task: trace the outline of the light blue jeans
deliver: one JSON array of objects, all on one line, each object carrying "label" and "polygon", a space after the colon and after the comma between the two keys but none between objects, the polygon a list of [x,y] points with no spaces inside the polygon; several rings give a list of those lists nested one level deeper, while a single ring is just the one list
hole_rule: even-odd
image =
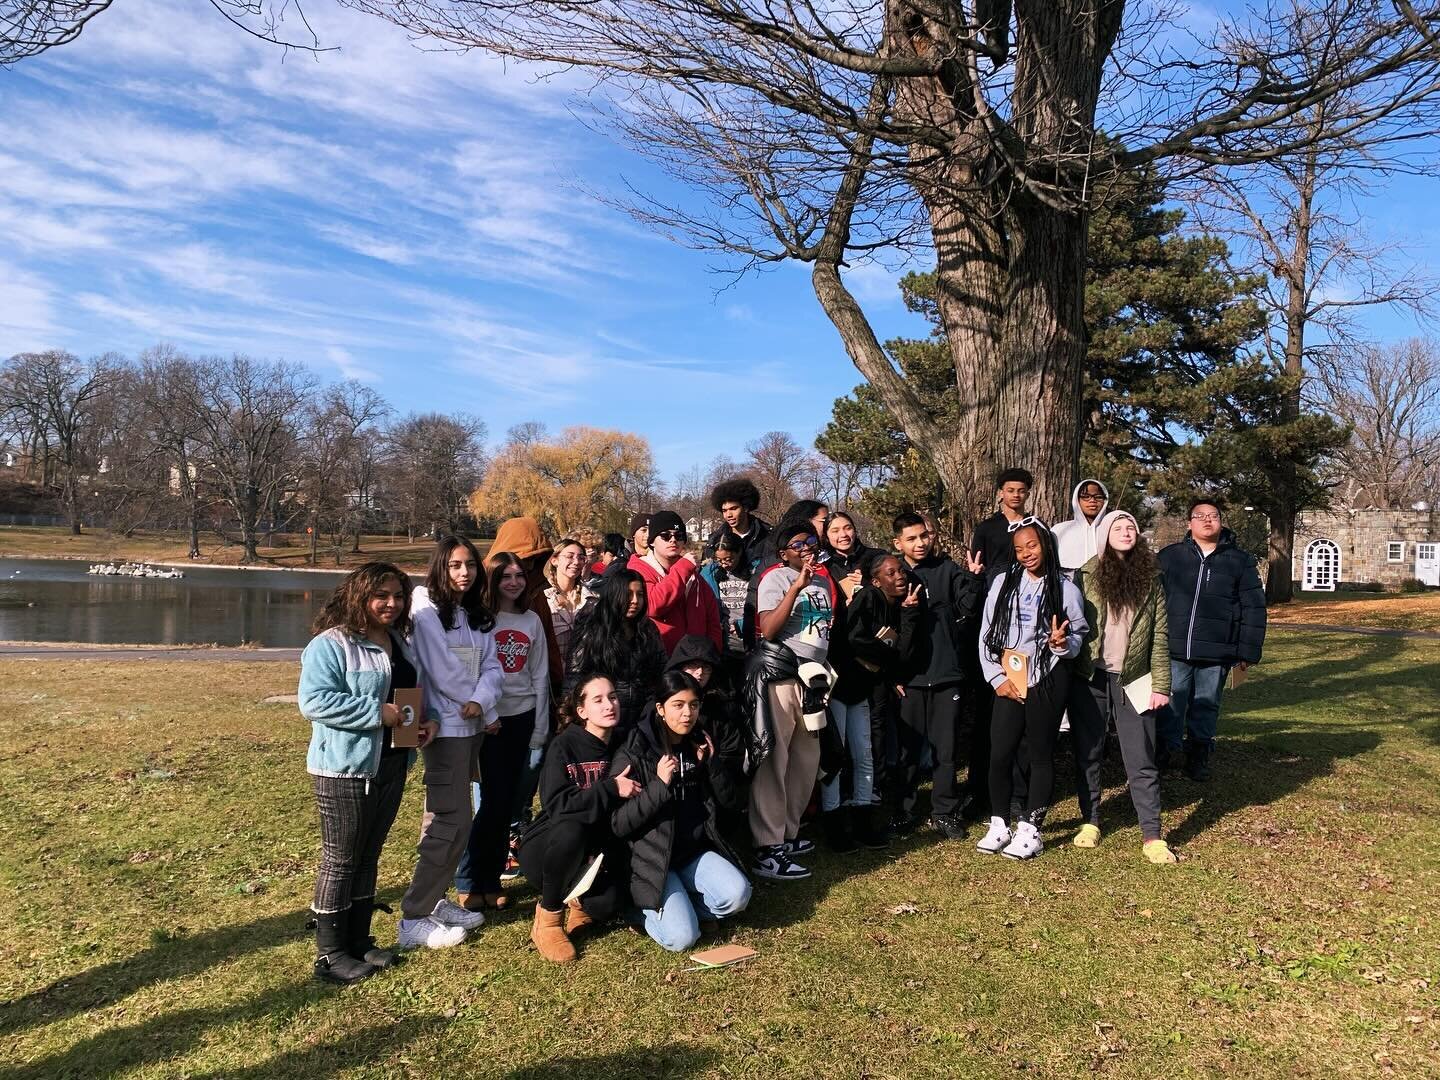
[{"label": "light blue jeans", "polygon": [[[870,807],[874,797],[874,770],[872,746],[870,711],[868,699],[849,705],[832,698],[829,704],[830,720],[835,724],[842,743],[847,747],[852,765],[852,797],[847,806]],[[837,809],[841,804],[840,791],[841,776],[837,775],[821,788],[821,810],[827,812]]]},{"label": "light blue jeans", "polygon": [[717,852],[707,850],[686,866],[667,873],[659,910],[643,909],[641,915],[646,933],[666,950],[680,952],[692,947],[700,937],[700,920],[715,921],[738,914],[746,908],[751,897],[751,885],[743,873]]}]

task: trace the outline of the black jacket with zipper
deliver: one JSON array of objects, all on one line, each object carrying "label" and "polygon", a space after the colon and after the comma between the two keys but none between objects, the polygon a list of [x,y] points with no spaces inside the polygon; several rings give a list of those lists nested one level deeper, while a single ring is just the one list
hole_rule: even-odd
[{"label": "black jacket with zipper", "polygon": [[923,584],[922,603],[925,618],[916,633],[919,640],[907,669],[906,686],[924,688],[948,686],[963,681],[965,670],[962,660],[963,644],[974,636],[973,624],[977,621],[984,594],[983,580],[950,558],[932,555],[913,567],[907,567],[909,584]]},{"label": "black jacket with zipper", "polygon": [[[832,696],[843,703],[852,705],[868,699],[877,685],[892,685],[902,680],[918,657],[921,635],[925,634],[924,603],[905,607],[900,600],[891,600],[878,588],[868,585],[857,590],[848,608],[845,630],[847,664],[839,669],[839,680]],[[894,630],[896,639],[893,645],[877,636],[885,627]]]},{"label": "black jacket with zipper", "polygon": [[[643,785],[638,794],[615,807],[610,822],[616,836],[627,843],[630,894],[635,905],[643,909],[658,910],[671,863],[679,797],[685,789],[678,771],[670,786],[657,777],[659,760],[672,751],[665,742],[659,719],[652,716],[633,730],[611,765],[616,773],[630,768],[629,778]],[[744,863],[724,839],[716,823],[717,800],[707,762],[694,765],[696,748],[701,741],[692,734],[679,749],[687,768],[700,769],[698,789],[704,806],[704,837],[707,849],[714,850],[744,873]]]},{"label": "black jacket with zipper", "polygon": [[1164,576],[1171,659],[1197,664],[1259,663],[1266,630],[1265,592],[1253,556],[1237,546],[1233,532],[1224,528],[1214,551],[1205,556],[1191,536],[1162,549],[1157,557]]}]

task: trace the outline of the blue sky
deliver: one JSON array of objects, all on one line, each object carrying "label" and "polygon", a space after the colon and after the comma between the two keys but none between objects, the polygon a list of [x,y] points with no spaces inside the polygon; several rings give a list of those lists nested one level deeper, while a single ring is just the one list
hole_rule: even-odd
[{"label": "blue sky", "polygon": [[[519,420],[610,426],[644,433],[667,478],[720,454],[740,458],[746,441],[777,427],[808,443],[827,420],[832,399],[860,380],[811,294],[806,269],[790,266],[731,283],[709,271],[716,257],[681,248],[592,199],[583,189],[617,192],[623,175],[644,187],[662,183],[643,163],[578,122],[569,107],[585,90],[578,79],[543,82],[485,57],[422,52],[381,22],[325,6],[306,8],[322,39],[342,49],[315,57],[282,51],[244,36],[199,2],[148,0],[114,5],[72,45],[0,73],[0,354],[45,347],[131,354],[162,340],[197,353],[240,351],[306,363],[323,379],[354,377],[370,383],[400,410],[465,410],[485,418],[495,439]],[[1412,257],[1432,264],[1439,249],[1432,182],[1410,180],[1366,202],[1381,233],[1408,239]],[[882,338],[923,329],[899,302],[894,269],[862,265],[850,278]],[[1385,316],[1374,327],[1381,336],[1413,332],[1403,319]]]}]

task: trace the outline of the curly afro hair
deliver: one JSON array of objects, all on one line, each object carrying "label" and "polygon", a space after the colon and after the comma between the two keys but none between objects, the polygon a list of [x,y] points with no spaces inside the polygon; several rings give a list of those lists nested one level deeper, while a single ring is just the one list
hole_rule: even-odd
[{"label": "curly afro hair", "polygon": [[736,502],[748,512],[757,511],[760,501],[760,494],[755,484],[748,478],[741,476],[722,481],[713,488],[710,498],[712,508],[718,512],[725,502]]}]

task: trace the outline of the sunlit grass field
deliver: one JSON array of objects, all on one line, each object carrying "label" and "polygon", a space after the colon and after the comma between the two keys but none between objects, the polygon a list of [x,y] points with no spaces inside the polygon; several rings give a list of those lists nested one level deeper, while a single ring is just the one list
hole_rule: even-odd
[{"label": "sunlit grass field", "polygon": [[[1047,851],[1029,865],[999,860],[922,832],[885,854],[819,855],[809,882],[760,886],[743,923],[721,934],[760,954],[739,967],[702,973],[624,928],[583,941],[581,963],[557,970],[528,950],[529,889],[515,882],[520,908],[454,950],[413,955],[402,967],[344,991],[312,982],[305,915],[319,843],[303,755],[309,729],[290,705],[262,705],[265,695],[293,691],[295,668],[283,664],[0,661],[0,774],[6,818],[0,862],[0,1077],[571,1077],[1283,1077],[1440,1076],[1440,843],[1440,642],[1277,632],[1255,677],[1227,700],[1214,783],[1166,782],[1166,831],[1184,861],[1167,869],[1146,864],[1117,761],[1109,764],[1105,841],[1091,853],[1067,845],[1078,823],[1068,756],[1059,768],[1062,798],[1046,830]],[[408,880],[421,807],[418,768],[382,864],[382,894],[393,902]],[[393,919],[379,916],[381,939],[393,940]]]}]

